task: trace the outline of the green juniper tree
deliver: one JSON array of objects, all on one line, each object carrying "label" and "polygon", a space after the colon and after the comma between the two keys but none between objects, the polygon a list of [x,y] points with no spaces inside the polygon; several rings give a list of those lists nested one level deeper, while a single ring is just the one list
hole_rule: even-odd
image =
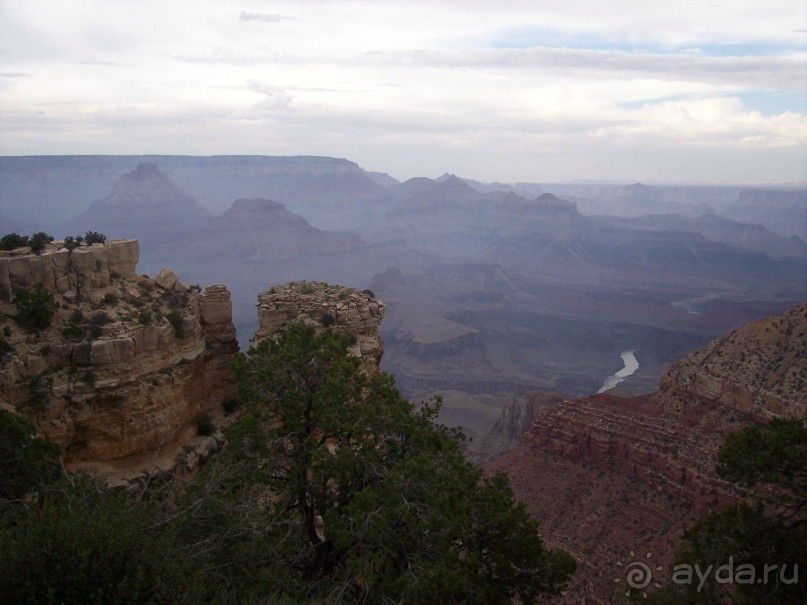
[{"label": "green juniper tree", "polygon": [[[440,401],[426,403],[419,411],[396,390],[391,376],[381,373],[368,378],[359,369],[358,360],[348,355],[349,337],[330,330],[318,333],[311,327],[299,323],[286,329],[275,341],[264,341],[241,357],[236,367],[241,398],[247,407],[246,416],[227,431],[228,451],[209,467],[199,490],[188,494],[192,510],[186,517],[184,532],[241,557],[227,571],[234,591],[245,585],[304,599],[316,598],[338,603],[380,603],[384,602],[509,604],[516,598],[526,603],[560,591],[576,566],[568,553],[544,548],[535,523],[515,499],[503,474],[484,480],[479,469],[463,459],[460,433],[434,424]],[[222,520],[235,518],[238,528]]]}]

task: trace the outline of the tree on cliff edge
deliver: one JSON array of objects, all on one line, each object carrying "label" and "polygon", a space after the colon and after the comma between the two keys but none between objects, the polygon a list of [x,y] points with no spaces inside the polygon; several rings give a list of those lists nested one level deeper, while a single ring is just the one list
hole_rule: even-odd
[{"label": "tree on cliff edge", "polygon": [[[480,469],[464,460],[459,433],[433,423],[440,402],[425,403],[419,412],[395,388],[392,377],[382,373],[369,378],[360,372],[358,360],[348,355],[349,338],[330,330],[316,334],[312,328],[299,323],[288,328],[274,341],[264,341],[241,357],[237,367],[240,394],[250,411],[228,431],[228,451],[207,469],[206,494],[189,494],[191,503],[206,502],[187,517],[183,534],[221,546],[223,551],[236,554],[242,535],[250,534],[248,547],[227,567],[242,570],[230,577],[235,594],[264,584],[266,590],[304,599],[314,598],[343,603],[380,603],[384,602],[509,604],[516,598],[527,604],[544,595],[558,594],[576,566],[568,553],[544,548],[537,525],[516,502],[504,475],[482,480]],[[225,521],[237,515],[240,529]]]},{"label": "tree on cliff edge", "polygon": [[[718,452],[717,475],[746,488],[757,487],[754,498],[736,503],[723,510],[710,513],[687,530],[677,556],[678,579],[673,586],[668,586],[644,602],[655,605],[724,605],[802,605],[807,602],[807,478],[807,422],[796,418],[773,418],[764,429],[752,426],[729,436]],[[703,576],[688,576],[688,570],[697,565]]]}]

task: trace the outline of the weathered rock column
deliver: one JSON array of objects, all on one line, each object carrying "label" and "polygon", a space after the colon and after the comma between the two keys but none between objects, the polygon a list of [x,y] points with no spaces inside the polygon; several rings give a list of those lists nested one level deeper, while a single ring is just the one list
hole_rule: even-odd
[{"label": "weathered rock column", "polygon": [[329,326],[354,338],[355,342],[350,347],[349,352],[360,359],[361,369],[369,375],[378,372],[384,347],[379,332],[379,327],[383,319],[385,310],[384,303],[376,299],[372,292],[318,282],[303,281],[273,287],[258,295],[258,314],[259,326],[254,338],[254,342],[275,336],[288,324],[300,321],[313,326],[320,331]]}]

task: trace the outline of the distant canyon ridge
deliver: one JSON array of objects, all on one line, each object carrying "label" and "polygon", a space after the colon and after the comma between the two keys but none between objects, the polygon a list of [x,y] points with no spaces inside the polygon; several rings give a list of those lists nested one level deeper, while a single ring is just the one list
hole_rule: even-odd
[{"label": "distant canyon ridge", "polygon": [[443,421],[463,426],[471,435],[484,434],[511,400],[540,389],[577,397],[597,392],[605,379],[622,368],[621,352],[634,350],[640,368],[618,387],[638,393],[654,391],[665,367],[718,336],[756,318],[790,309],[807,297],[807,189],[792,187],[701,187],[587,183],[542,183],[486,184],[449,175],[400,182],[386,174],[369,172],[345,159],[313,157],[223,156],[9,156],[0,158],[0,233],[46,231],[58,237],[97,230],[112,238],[137,238],[141,245],[140,271],[153,275],[170,266],[186,284],[226,284],[232,293],[233,319],[241,336],[256,333],[255,297],[275,284],[296,280],[324,281],[370,290],[386,304],[382,369],[392,372],[405,395],[416,399],[439,391],[446,398]]}]

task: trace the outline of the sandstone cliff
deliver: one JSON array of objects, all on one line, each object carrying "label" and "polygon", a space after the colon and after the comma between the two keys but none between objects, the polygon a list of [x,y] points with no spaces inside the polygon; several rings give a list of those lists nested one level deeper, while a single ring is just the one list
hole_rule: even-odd
[{"label": "sandstone cliff", "polygon": [[486,465],[488,470],[500,469],[507,472],[517,495],[540,521],[548,543],[568,549],[578,560],[580,569],[565,603],[609,603],[615,579],[625,575],[617,564],[650,554],[654,564],[663,568],[653,577],[663,584],[669,582],[673,548],[683,529],[710,510],[733,501],[739,496],[734,487],[719,479],[714,472],[717,450],[728,434],[776,415],[807,417],[807,394],[803,385],[807,371],[807,303],[779,316],[757,321],[695,353],[670,368],[664,375],[659,392],[639,397],[618,397],[609,393],[578,399],[566,399],[557,406],[537,411],[531,427],[518,447]]},{"label": "sandstone cliff", "polygon": [[[229,293],[223,286],[186,288],[169,269],[153,279],[135,274],[139,250],[138,241],[128,240],[68,250],[52,244],[42,255],[8,254],[0,258],[0,320],[5,344],[0,363],[0,405],[27,415],[43,434],[62,448],[64,460],[70,465],[97,463],[119,468],[136,463],[137,456],[153,457],[180,450],[195,434],[196,421],[204,414],[217,415],[223,400],[235,396],[234,380],[228,365],[238,350]],[[12,295],[21,288],[28,289],[38,282],[54,295],[58,305],[49,328],[38,332],[25,331],[12,319],[17,312]],[[143,467],[131,469],[138,474]]]},{"label": "sandstone cliff", "polygon": [[369,290],[360,291],[355,289],[318,282],[303,281],[273,287],[258,295],[258,314],[259,326],[253,341],[269,338],[278,333],[288,324],[300,321],[324,330],[327,326],[351,336],[350,353],[360,359],[361,369],[369,374],[378,372],[383,349],[383,345],[379,332],[379,326],[384,317],[385,307]]}]

